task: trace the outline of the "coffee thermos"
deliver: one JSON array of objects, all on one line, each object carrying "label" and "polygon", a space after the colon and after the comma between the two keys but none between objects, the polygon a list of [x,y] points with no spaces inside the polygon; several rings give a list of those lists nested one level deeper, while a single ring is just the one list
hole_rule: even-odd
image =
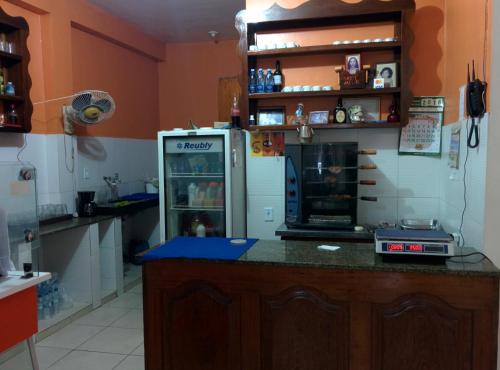
[{"label": "coffee thermos", "polygon": [[82,191],[78,193],[78,212],[79,216],[92,217],[96,215],[97,210],[97,206],[94,200],[95,195],[95,191]]}]

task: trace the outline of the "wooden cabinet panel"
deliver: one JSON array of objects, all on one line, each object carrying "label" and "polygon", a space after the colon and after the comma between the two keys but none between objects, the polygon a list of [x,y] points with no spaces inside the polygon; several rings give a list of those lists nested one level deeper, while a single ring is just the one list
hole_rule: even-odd
[{"label": "wooden cabinet panel", "polygon": [[160,316],[156,318],[156,322],[160,323],[166,348],[161,349],[163,358],[163,368],[152,363],[153,369],[197,370],[234,370],[240,368],[240,350],[239,346],[240,336],[240,302],[239,298],[228,295],[217,288],[205,282],[191,282],[172,290],[166,290],[163,294],[163,309],[159,310]]},{"label": "wooden cabinet panel", "polygon": [[373,370],[471,370],[473,361],[472,351],[473,345],[473,316],[472,311],[457,309],[434,297],[423,295],[415,295],[401,298],[394,302],[386,305],[373,305],[373,336],[372,340],[374,364]]},{"label": "wooden cabinet panel", "polygon": [[269,370],[300,370],[319,369],[326,370],[331,369],[339,370],[348,369],[349,317],[347,304],[332,301],[317,291],[306,288],[291,288],[276,296],[261,298],[261,347],[262,369]]}]

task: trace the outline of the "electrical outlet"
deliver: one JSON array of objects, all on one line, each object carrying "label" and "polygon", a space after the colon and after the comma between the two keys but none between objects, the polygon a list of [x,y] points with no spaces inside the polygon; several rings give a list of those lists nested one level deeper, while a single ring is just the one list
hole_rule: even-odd
[{"label": "electrical outlet", "polygon": [[90,177],[90,172],[88,168],[83,168],[83,179],[88,180]]},{"label": "electrical outlet", "polygon": [[274,209],[271,207],[268,207],[264,208],[264,221],[267,222],[273,222],[274,220]]}]

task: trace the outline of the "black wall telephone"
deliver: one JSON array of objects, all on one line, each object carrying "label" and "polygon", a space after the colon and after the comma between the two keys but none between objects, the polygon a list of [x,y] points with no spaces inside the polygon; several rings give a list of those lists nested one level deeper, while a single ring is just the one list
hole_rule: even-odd
[{"label": "black wall telephone", "polygon": [[477,78],[476,79],[475,63],[473,59],[472,66],[472,77],[471,79],[470,66],[468,64],[467,89],[467,110],[469,115],[472,119],[472,126],[468,135],[468,139],[467,143],[469,148],[477,148],[479,145],[479,136],[478,127],[476,123],[476,119],[480,120],[484,116],[486,109],[485,98],[486,84]]}]

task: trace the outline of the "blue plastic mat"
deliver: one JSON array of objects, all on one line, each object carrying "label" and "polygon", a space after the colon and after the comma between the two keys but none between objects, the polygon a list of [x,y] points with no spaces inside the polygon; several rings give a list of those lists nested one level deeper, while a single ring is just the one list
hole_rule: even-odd
[{"label": "blue plastic mat", "polygon": [[185,258],[200,259],[227,260],[237,260],[259,240],[257,239],[246,239],[248,243],[241,245],[234,245],[230,243],[231,238],[221,238],[217,237],[211,238],[182,237],[178,237],[151,251],[143,256],[143,262],[165,259]]},{"label": "blue plastic mat", "polygon": [[143,193],[135,193],[133,194],[128,195],[121,197],[120,196],[120,200],[133,201],[139,201],[155,199],[159,199],[159,194]]}]

